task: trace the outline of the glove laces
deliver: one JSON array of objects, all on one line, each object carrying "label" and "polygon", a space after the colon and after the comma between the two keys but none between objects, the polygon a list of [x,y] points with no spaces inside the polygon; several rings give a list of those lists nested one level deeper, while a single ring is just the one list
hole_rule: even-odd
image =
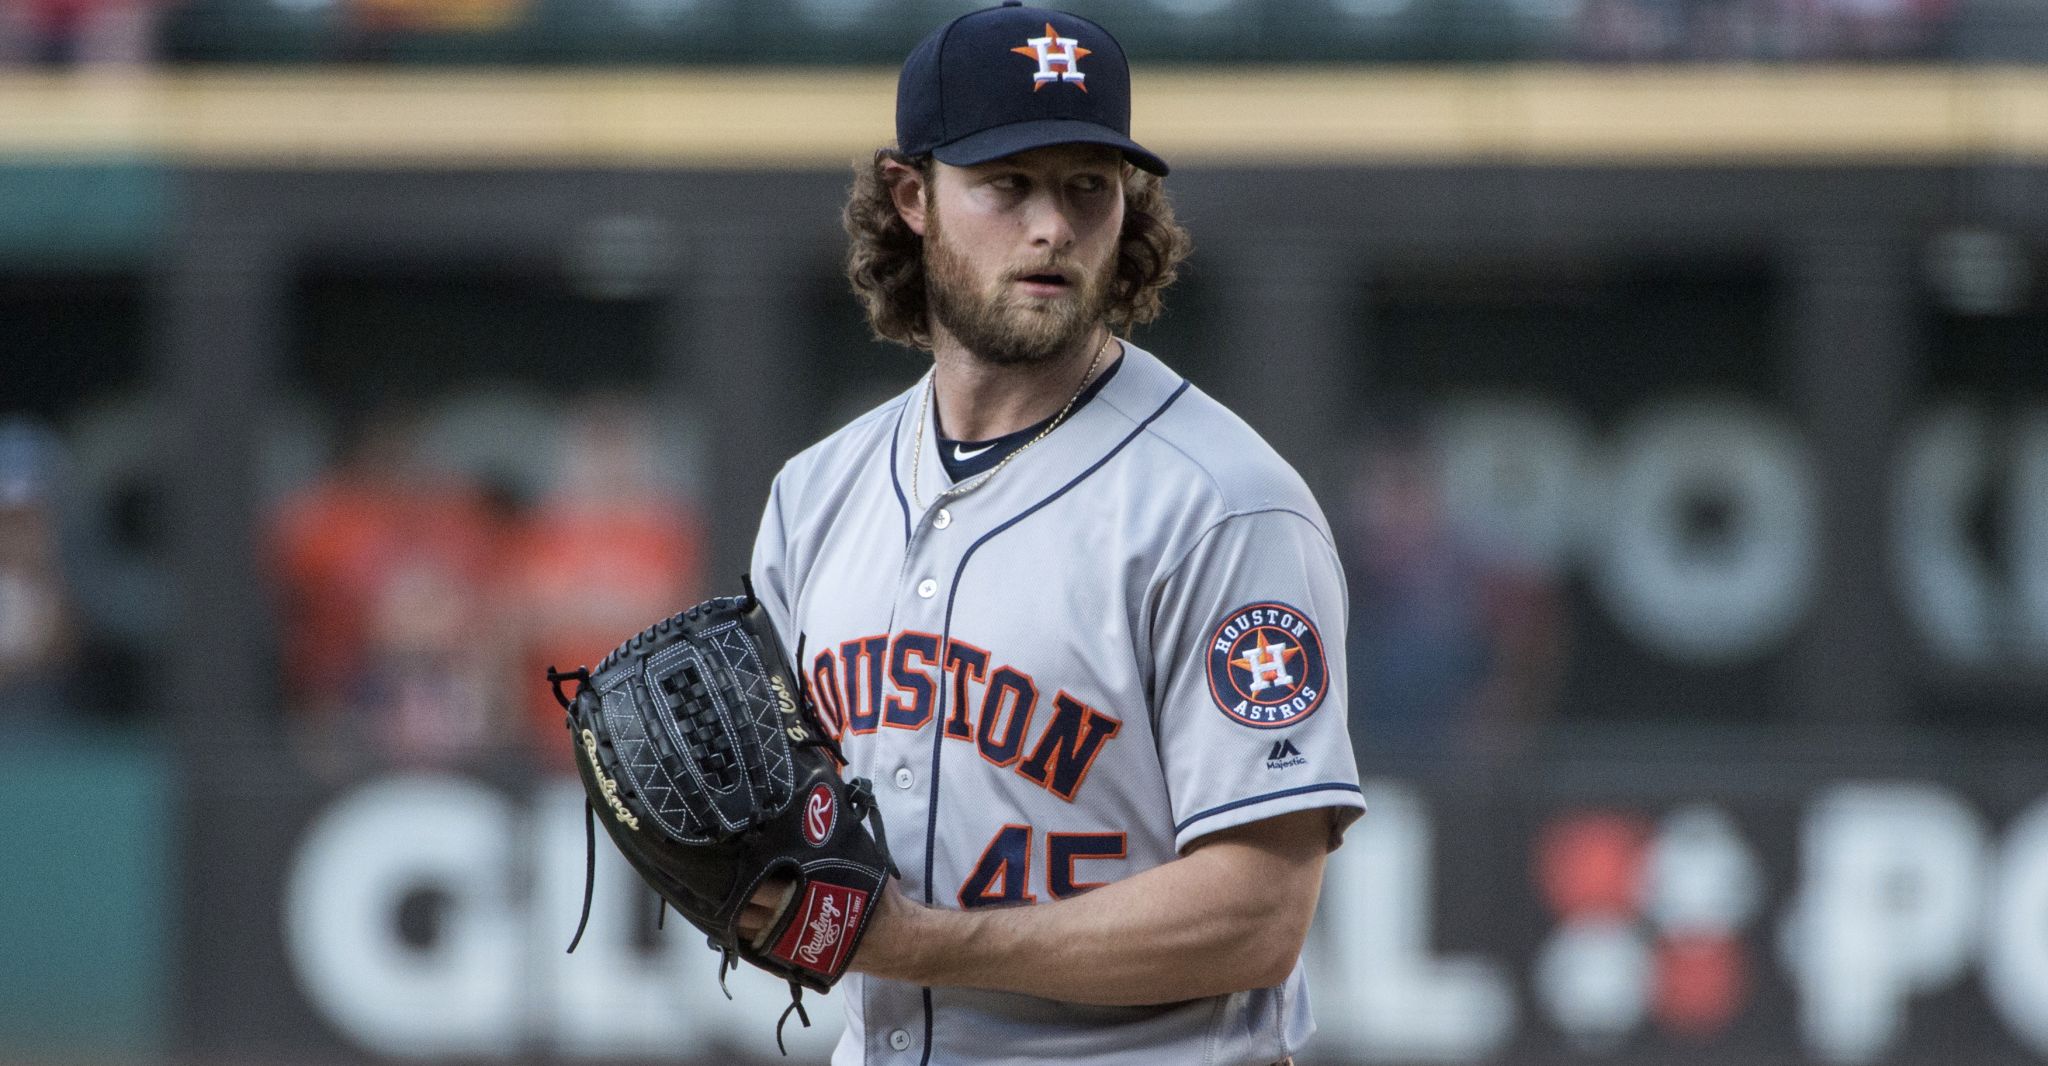
[{"label": "glove laces", "polygon": [[[586,930],[593,898],[595,863],[595,822],[594,807],[586,795],[584,827],[586,839],[586,873],[579,922],[566,953],[574,952]],[[563,672],[550,665],[546,675],[555,697],[566,711],[571,705],[572,699],[563,692],[562,682],[573,680],[578,683],[579,690],[591,680],[587,668],[579,667],[572,671]],[[568,724],[573,731],[575,724],[572,718]]]},{"label": "glove laces", "polygon": [[791,1013],[795,1013],[799,1018],[803,1027],[808,1028],[812,1025],[802,1004],[802,986],[793,978],[789,982],[792,1001],[779,1018],[776,1033],[778,1049],[784,1056],[789,1055],[783,1040],[783,1030]]}]

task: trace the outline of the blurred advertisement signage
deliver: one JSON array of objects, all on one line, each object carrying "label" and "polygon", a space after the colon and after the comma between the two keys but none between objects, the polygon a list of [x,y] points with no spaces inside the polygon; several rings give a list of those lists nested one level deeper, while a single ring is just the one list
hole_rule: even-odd
[{"label": "blurred advertisement signage", "polygon": [[1950,790],[1919,782],[1847,782],[1821,787],[1796,811],[1778,812],[1793,834],[1789,855],[1762,852],[1749,823],[1713,801],[1681,804],[1655,817],[1626,808],[1565,810],[1546,815],[1529,844],[1527,872],[1544,928],[1525,956],[1506,951],[1442,954],[1431,950],[1431,835],[1447,828],[1413,791],[1384,781],[1368,791],[1372,811],[1333,859],[1321,938],[1314,948],[1322,1036],[1372,1062],[1459,1062],[1562,1046],[1574,1062],[1654,1049],[1673,1057],[1736,1045],[1822,1063],[2034,1061],[2048,1054],[2048,802],[2036,803],[1997,835],[1972,805]]},{"label": "blurred advertisement signage", "polygon": [[[723,1046],[773,1055],[776,1022],[789,1001],[786,986],[748,967],[728,977],[732,1001],[719,989],[715,952],[680,918],[657,931],[654,898],[606,840],[600,842],[589,928],[574,955],[565,953],[580,911],[585,869],[583,793],[573,781],[561,781],[525,798],[458,776],[424,775],[381,779],[349,791],[321,810],[299,839],[287,869],[282,912],[286,962],[311,1005],[349,1044],[380,1055],[410,1058],[514,1058],[538,1049],[576,1058],[656,1057],[687,1062]],[[806,996],[814,1028],[785,1030],[792,1055],[815,1060],[827,1056],[838,1032],[838,1003]]]},{"label": "blurred advertisement signage", "polygon": [[[1517,1062],[1726,1061],[1729,1053],[1820,1063],[2033,1061],[2048,1058],[2048,797],[1999,820],[1959,789],[1915,780],[1830,781],[1764,803],[1753,796],[1563,804],[1539,796],[1438,794],[1399,779],[1368,781],[1370,811],[1334,856],[1310,955],[1322,1054],[1337,1061],[1450,1064],[1513,1055]],[[581,792],[564,783],[522,799],[460,776],[420,775],[378,779],[341,795],[316,814],[290,855],[282,909],[288,966],[313,1008],[350,1045],[388,1057],[508,1059],[538,1051],[574,1058],[640,1056],[687,1062],[721,1047],[765,1056],[783,999],[771,980],[749,971],[736,976],[733,1002],[717,992],[713,956],[687,926],[653,932],[649,899],[608,845],[601,847],[591,931],[574,957],[563,954],[582,892]],[[824,1006],[791,1052],[821,1058],[837,1035],[836,1009]]]},{"label": "blurred advertisement signage", "polygon": [[[1776,649],[1795,631],[1812,599],[1815,561],[1824,550],[1812,460],[1796,428],[1759,404],[1729,396],[1699,395],[1649,403],[1609,434],[1594,434],[1566,404],[1531,398],[1469,398],[1449,402],[1442,417],[1443,485],[1451,511],[1545,566],[1583,568],[1602,607],[1632,640],[1675,661],[1707,665],[1744,661]],[[1988,407],[1956,403],[1930,409],[1906,427],[1893,457],[1874,457],[1892,470],[1890,501],[1870,501],[1870,520],[1888,528],[1894,568],[1870,580],[1890,581],[1923,646],[1946,663],[1972,667],[2011,661],[2048,662],[2048,407],[1994,414]]]},{"label": "blurred advertisement signage", "polygon": [[1442,429],[1444,492],[1455,519],[1549,570],[1583,567],[1600,604],[1634,641],[1677,661],[1706,664],[1746,660],[1775,647],[1797,627],[1809,602],[1814,559],[1822,551],[1813,468],[1795,428],[1766,409],[1730,395],[1703,395],[1654,401],[1607,435],[1595,435],[1566,405],[1539,399],[1460,399],[1446,406]]}]

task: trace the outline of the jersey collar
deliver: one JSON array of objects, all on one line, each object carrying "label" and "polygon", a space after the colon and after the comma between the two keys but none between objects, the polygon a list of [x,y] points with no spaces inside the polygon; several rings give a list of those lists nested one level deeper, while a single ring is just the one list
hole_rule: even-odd
[{"label": "jersey collar", "polygon": [[[1114,448],[1142,420],[1163,404],[1182,383],[1180,376],[1146,350],[1124,340],[1121,365],[1089,403],[1077,407],[1064,424],[982,486],[947,503],[958,508],[960,500],[1001,504],[998,509],[1028,506],[1077,477]],[[926,416],[920,400],[931,371],[907,395],[896,427],[895,476],[898,489],[907,501],[917,417]],[[919,474],[926,512],[936,506],[935,497],[955,483],[946,475],[936,428],[928,425],[923,436],[923,464]]]}]

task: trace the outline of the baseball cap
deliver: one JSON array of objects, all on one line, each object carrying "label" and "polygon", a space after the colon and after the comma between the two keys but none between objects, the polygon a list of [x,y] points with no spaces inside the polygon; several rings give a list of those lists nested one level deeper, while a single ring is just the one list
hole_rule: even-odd
[{"label": "baseball cap", "polygon": [[1165,161],[1130,139],[1130,78],[1126,57],[1118,41],[1099,25],[1073,14],[1026,6],[1018,0],[959,16],[926,37],[908,56],[900,73],[897,101],[897,144],[908,155],[930,154],[950,165],[969,166],[1049,145],[1081,143],[1115,146],[1135,166],[1161,176],[1169,172]]}]

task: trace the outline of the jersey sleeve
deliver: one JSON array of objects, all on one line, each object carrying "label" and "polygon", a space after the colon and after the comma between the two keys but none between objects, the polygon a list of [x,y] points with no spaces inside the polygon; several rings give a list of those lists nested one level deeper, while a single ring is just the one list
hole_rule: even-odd
[{"label": "jersey sleeve", "polygon": [[750,560],[749,573],[756,594],[767,610],[785,647],[794,650],[793,579],[789,563],[788,530],[784,511],[785,473],[778,475],[771,487]]},{"label": "jersey sleeve", "polygon": [[1306,809],[1333,808],[1332,848],[1364,808],[1347,722],[1345,655],[1348,596],[1337,554],[1318,523],[1293,511],[1273,510],[1229,516],[1205,531],[1193,549],[1161,577],[1152,612],[1155,734],[1172,805],[1176,851],[1216,831]]}]

